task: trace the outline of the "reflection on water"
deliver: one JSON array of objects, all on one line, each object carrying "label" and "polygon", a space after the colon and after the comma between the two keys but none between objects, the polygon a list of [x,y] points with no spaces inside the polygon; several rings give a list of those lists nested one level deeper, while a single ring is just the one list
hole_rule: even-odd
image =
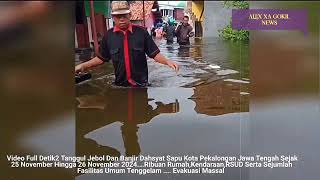
[{"label": "reflection on water", "polygon": [[[243,68],[243,64],[248,65],[247,44],[231,44],[218,39],[207,39],[194,41],[191,46],[180,47],[176,44],[168,45],[163,41],[156,41],[162,53],[169,58],[177,62],[180,66],[180,71],[177,73],[163,65],[156,63],[152,59],[148,59],[149,77],[150,87],[144,88],[122,88],[113,86],[114,75],[112,65],[107,63],[91,71],[93,78],[77,85],[76,90],[77,107],[76,112],[76,149],[77,155],[92,154],[117,156],[122,155],[163,155],[170,154],[174,155],[181,154],[209,154],[214,152],[218,154],[233,155],[239,154],[240,146],[239,138],[240,134],[241,120],[248,119],[249,104],[249,90],[248,67]],[[239,171],[232,170],[223,177],[239,178]],[[79,175],[77,179],[97,178],[90,175]],[[77,54],[76,63],[83,61],[82,57],[87,54]],[[117,179],[114,175],[108,175],[108,178]]]},{"label": "reflection on water", "polygon": [[[129,89],[131,88],[115,89],[110,88],[105,94],[98,96],[95,95],[78,97],[77,99],[79,103],[78,106],[79,109],[77,117],[77,150],[85,149],[83,153],[89,152],[92,154],[97,154],[94,148],[98,145],[89,146],[86,143],[87,139],[83,138],[86,134],[100,127],[109,125],[115,122],[121,122],[121,131],[122,137],[126,151],[125,155],[137,155],[141,152],[137,137],[139,129],[138,125],[147,123],[154,117],[160,114],[167,113],[174,113],[179,111],[179,104],[177,101],[166,104],[161,103],[163,102],[155,101],[148,97],[147,89],[145,88]],[[151,106],[152,101],[155,105],[155,107]],[[104,150],[101,154],[105,154]]]},{"label": "reflection on water", "polygon": [[214,116],[228,113],[241,112],[249,112],[249,97],[243,94],[244,91],[248,91],[248,87],[239,83],[232,82],[226,81],[218,81],[211,83],[196,87],[192,99],[196,101],[196,105],[195,109],[198,113],[210,115]]}]

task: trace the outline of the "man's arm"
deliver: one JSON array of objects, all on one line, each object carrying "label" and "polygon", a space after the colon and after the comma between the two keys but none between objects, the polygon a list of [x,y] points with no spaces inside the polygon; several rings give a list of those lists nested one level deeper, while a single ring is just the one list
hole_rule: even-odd
[{"label": "man's arm", "polygon": [[178,65],[174,62],[168,59],[162,55],[161,54],[159,49],[155,43],[150,35],[145,30],[145,52],[148,56],[148,57],[152,58],[157,62],[162,64],[167,65],[176,71],[178,71]]},{"label": "man's arm", "polygon": [[101,41],[101,43],[99,48],[99,52],[96,57],[95,57],[88,61],[80,64],[75,67],[75,73],[82,72],[93,67],[95,67],[104,63],[105,62],[109,61],[111,57],[109,52],[109,48],[107,43],[107,39],[106,35],[104,35]]},{"label": "man's arm", "polygon": [[99,57],[95,57],[90,60],[86,62],[80,64],[75,67],[75,73],[86,71],[86,70],[91,68],[94,67],[95,67],[104,63],[104,61],[102,61]]},{"label": "man's arm", "polygon": [[163,28],[163,35],[166,36],[167,32],[167,26],[166,24]]},{"label": "man's arm", "polygon": [[179,66],[177,65],[178,64],[168,59],[160,53],[158,53],[154,58],[155,61],[162,64],[167,65],[171,68],[175,70],[177,72],[179,70]]},{"label": "man's arm", "polygon": [[194,35],[193,29],[192,26],[189,26],[188,33],[188,37],[193,37]]},{"label": "man's arm", "polygon": [[178,25],[178,26],[175,31],[175,35],[178,36],[180,32],[181,26],[182,25]]}]

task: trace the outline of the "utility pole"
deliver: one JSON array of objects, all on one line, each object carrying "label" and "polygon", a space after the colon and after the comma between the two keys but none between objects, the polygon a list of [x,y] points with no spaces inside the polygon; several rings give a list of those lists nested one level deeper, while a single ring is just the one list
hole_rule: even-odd
[{"label": "utility pole", "polygon": [[145,28],[145,11],[144,0],[142,1],[143,5],[143,22]]},{"label": "utility pole", "polygon": [[93,34],[94,48],[96,55],[98,52],[98,47],[97,34],[95,22],[94,8],[94,4],[93,0],[90,0],[90,4],[91,18],[91,23]]}]

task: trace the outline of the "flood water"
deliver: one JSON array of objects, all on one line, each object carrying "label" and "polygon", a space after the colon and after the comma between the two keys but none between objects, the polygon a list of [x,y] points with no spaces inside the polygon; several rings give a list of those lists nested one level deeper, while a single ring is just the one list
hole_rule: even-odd
[{"label": "flood water", "polygon": [[[186,154],[201,155],[213,154],[224,155],[239,155],[241,150],[241,122],[249,118],[249,83],[248,44],[227,42],[217,38],[208,39],[192,41],[191,47],[180,47],[176,44],[166,45],[165,40],[155,40],[159,46],[161,53],[179,64],[181,70],[177,73],[166,66],[156,63],[152,59],[148,59],[149,77],[150,86],[146,88],[120,88],[112,85],[114,78],[112,63],[107,63],[90,71],[94,75],[92,79],[81,83],[76,86],[76,155],[90,154],[120,156],[118,155],[182,155]],[[132,178],[132,176],[118,175],[100,175],[84,174],[77,176],[77,179],[120,179]],[[232,169],[223,175],[214,177],[229,178],[239,178],[240,169]],[[90,58],[91,53],[77,53],[76,58],[76,63]],[[159,179],[179,177],[164,175],[154,177]],[[148,176],[139,176],[139,179],[148,179]],[[180,174],[179,178],[187,179]]]}]

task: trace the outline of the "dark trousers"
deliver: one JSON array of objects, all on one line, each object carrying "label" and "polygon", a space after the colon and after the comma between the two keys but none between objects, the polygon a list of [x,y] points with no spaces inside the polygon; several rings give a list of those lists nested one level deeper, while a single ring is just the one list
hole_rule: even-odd
[{"label": "dark trousers", "polygon": [[190,45],[190,41],[186,41],[188,42],[179,42],[179,45]]},{"label": "dark trousers", "polygon": [[171,40],[167,39],[167,44],[173,44],[173,40]]}]

